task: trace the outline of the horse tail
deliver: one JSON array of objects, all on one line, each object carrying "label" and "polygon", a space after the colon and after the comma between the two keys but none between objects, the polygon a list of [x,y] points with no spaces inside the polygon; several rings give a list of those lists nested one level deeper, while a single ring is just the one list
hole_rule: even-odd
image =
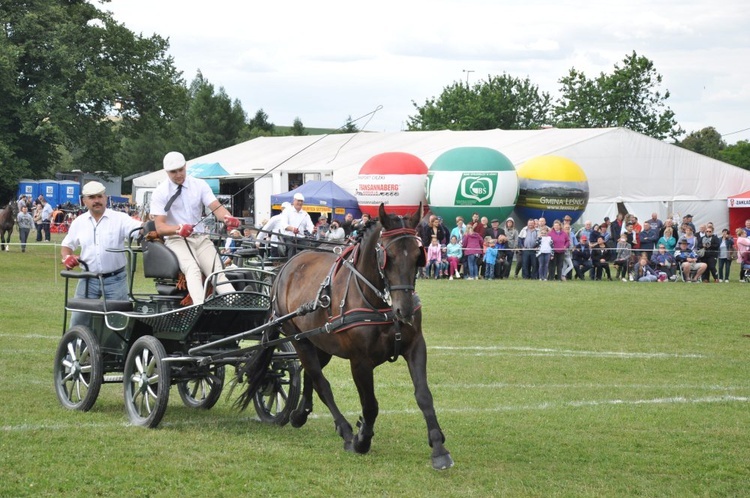
[{"label": "horse tail", "polygon": [[[252,401],[264,381],[273,357],[275,347],[267,347],[255,351],[249,356],[247,360],[238,365],[235,381],[235,385],[245,381],[246,387],[235,402],[234,406],[239,408],[244,411]],[[281,333],[278,325],[266,330],[263,335],[262,341],[271,341],[277,339]]]}]

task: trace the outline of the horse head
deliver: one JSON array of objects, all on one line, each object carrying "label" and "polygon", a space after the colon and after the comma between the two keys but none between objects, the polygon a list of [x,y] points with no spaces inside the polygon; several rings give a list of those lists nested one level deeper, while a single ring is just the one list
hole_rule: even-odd
[{"label": "horse head", "polygon": [[424,265],[425,257],[424,249],[419,238],[416,233],[416,228],[421,218],[422,207],[421,202],[417,211],[410,216],[400,216],[387,214],[382,202],[379,208],[379,220],[382,226],[381,243],[378,249],[378,265],[384,284],[386,293],[390,295],[392,308],[397,320],[407,324],[412,324],[415,311],[415,304],[414,294],[417,270],[420,265]]}]

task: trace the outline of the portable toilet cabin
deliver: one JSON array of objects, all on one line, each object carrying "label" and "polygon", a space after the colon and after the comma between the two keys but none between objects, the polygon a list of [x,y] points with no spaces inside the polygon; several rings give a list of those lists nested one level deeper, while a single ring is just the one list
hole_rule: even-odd
[{"label": "portable toilet cabin", "polygon": [[80,183],[69,180],[59,180],[58,204],[62,204],[69,203],[73,205],[80,205]]},{"label": "portable toilet cabin", "polygon": [[19,186],[17,196],[18,199],[22,195],[26,195],[28,199],[32,202],[38,197],[39,193],[39,182],[35,180],[27,179],[20,179],[19,182]]},{"label": "portable toilet cabin", "polygon": [[40,194],[44,196],[46,200],[51,206],[55,207],[59,204],[58,200],[59,192],[59,185],[58,181],[49,179],[44,179],[39,181],[40,185]]}]

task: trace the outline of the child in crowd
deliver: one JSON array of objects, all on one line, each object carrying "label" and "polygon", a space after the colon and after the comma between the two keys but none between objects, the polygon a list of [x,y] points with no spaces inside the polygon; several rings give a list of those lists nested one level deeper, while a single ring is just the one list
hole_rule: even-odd
[{"label": "child in crowd", "polygon": [[658,278],[656,273],[649,264],[649,259],[647,253],[643,252],[640,257],[638,261],[635,265],[634,270],[635,280],[639,282],[656,282]]},{"label": "child in crowd", "polygon": [[745,229],[740,227],[736,229],[735,234],[736,234],[736,238],[737,260],[740,265],[740,282],[744,282],[748,271],[744,270],[744,265],[750,264],[750,237],[747,236]]},{"label": "child in crowd", "polygon": [[631,255],[631,246],[628,242],[628,235],[624,232],[620,237],[617,244],[614,265],[617,269],[616,278],[622,278],[622,281],[627,281],[629,273],[629,263]]},{"label": "child in crowd", "polygon": [[442,255],[442,251],[438,241],[437,236],[433,235],[431,239],[431,243],[428,247],[427,254],[428,267],[427,268],[427,278],[431,278],[434,268],[434,278],[439,279],[440,275]]},{"label": "child in crowd", "polygon": [[548,235],[549,231],[548,227],[545,226],[540,229],[540,236],[538,237],[537,244],[538,249],[537,253],[538,263],[538,272],[540,280],[547,281],[549,272],[549,265],[553,250],[553,245],[552,238]]},{"label": "child in crowd", "polygon": [[493,280],[495,272],[495,266],[497,259],[498,253],[498,249],[496,246],[497,240],[490,240],[484,252],[484,256],[483,260],[484,262],[485,280]]}]

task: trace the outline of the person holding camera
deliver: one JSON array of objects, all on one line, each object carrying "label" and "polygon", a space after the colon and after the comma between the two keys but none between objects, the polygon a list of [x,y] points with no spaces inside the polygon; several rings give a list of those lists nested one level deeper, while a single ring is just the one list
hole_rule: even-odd
[{"label": "person holding camera", "polygon": [[346,235],[344,230],[341,226],[339,221],[334,219],[330,224],[328,233],[326,235],[326,241],[329,242],[339,244],[343,244],[346,238]]}]

